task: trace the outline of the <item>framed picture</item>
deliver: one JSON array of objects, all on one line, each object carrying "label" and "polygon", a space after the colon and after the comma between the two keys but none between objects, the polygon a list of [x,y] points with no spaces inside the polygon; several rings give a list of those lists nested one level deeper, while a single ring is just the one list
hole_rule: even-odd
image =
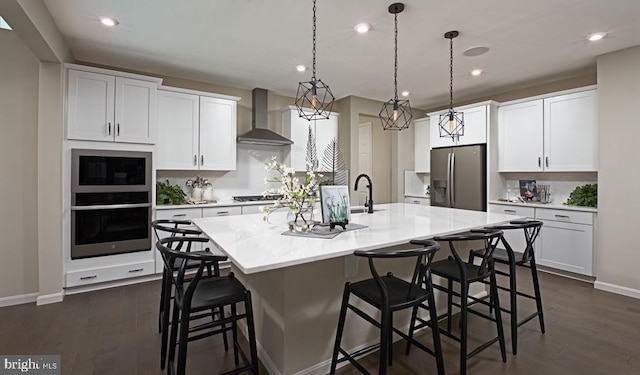
[{"label": "framed picture", "polygon": [[537,196],[537,185],[536,180],[519,180],[520,194],[523,199],[528,200],[533,200],[533,198]]},{"label": "framed picture", "polygon": [[327,224],[334,223],[347,223],[350,219],[350,210],[349,187],[346,185],[320,185],[320,197],[322,216],[322,222]]}]

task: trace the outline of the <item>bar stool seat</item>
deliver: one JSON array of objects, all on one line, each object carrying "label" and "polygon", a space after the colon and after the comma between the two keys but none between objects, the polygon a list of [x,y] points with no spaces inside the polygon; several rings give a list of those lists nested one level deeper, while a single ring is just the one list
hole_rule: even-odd
[{"label": "bar stool seat", "polygon": [[[378,349],[380,353],[379,368],[379,375],[387,374],[387,367],[392,364],[392,343],[393,333],[397,334],[414,345],[432,355],[436,358],[436,365],[438,374],[444,374],[444,364],[438,327],[435,320],[436,314],[435,305],[429,270],[432,259],[440,245],[433,241],[420,241],[415,243],[424,246],[420,248],[393,250],[356,251],[353,255],[367,258],[372,278],[353,283],[347,282],[344,289],[343,297],[330,370],[330,374],[334,374],[338,363],[348,361],[362,373],[369,374],[362,365],[357,362],[356,358]],[[433,349],[428,348],[408,335],[393,326],[393,313],[410,307],[415,316],[419,304],[427,304],[434,323],[432,328],[433,338]],[[378,343],[350,353],[341,347],[341,341],[348,309],[352,311],[376,327],[380,329],[380,338]],[[406,258],[411,257],[416,258],[416,263],[411,281],[407,281],[397,277],[390,273],[380,277],[374,263],[374,259]],[[381,311],[381,317],[379,321],[349,302],[351,294]]]}]

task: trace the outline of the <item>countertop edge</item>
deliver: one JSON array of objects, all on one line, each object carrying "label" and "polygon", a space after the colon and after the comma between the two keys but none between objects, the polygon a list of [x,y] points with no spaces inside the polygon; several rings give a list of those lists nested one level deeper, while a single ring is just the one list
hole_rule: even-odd
[{"label": "countertop edge", "polygon": [[572,206],[552,204],[530,203],[521,203],[501,201],[496,200],[492,200],[488,203],[493,204],[506,205],[511,206],[528,207],[537,208],[552,209],[574,211],[594,213],[597,213],[597,208],[586,207],[576,206]]},{"label": "countertop edge", "polygon": [[233,206],[245,206],[264,205],[262,206],[272,205],[274,201],[250,201],[246,202],[228,201],[221,201],[221,202],[201,204],[192,204],[170,205],[156,205],[154,209],[159,210],[182,209],[201,208],[226,207]]}]

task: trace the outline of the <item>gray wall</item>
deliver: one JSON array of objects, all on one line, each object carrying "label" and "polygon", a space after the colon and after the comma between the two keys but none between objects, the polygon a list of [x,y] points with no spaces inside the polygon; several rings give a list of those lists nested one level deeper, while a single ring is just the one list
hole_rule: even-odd
[{"label": "gray wall", "polygon": [[598,194],[597,237],[597,257],[596,261],[597,281],[624,287],[640,290],[640,274],[637,269],[640,264],[640,255],[637,230],[638,226],[636,210],[640,209],[640,195],[637,190],[640,185],[640,169],[638,161],[638,140],[640,140],[640,127],[638,117],[638,107],[640,103],[640,46],[600,56],[597,61],[598,69],[599,148]]},{"label": "gray wall", "polygon": [[35,56],[13,32],[0,30],[0,135],[0,195],[2,199],[2,208],[0,212],[0,236],[2,240],[0,251],[3,266],[0,275],[0,298],[38,292],[38,178],[37,148],[38,112],[38,88],[39,62]]}]

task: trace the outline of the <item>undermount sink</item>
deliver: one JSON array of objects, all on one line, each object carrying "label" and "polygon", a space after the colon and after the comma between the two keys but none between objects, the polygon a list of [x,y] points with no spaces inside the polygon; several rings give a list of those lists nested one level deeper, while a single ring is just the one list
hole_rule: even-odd
[{"label": "undermount sink", "polygon": [[[366,213],[368,212],[368,208],[364,207],[350,207],[350,211],[352,214],[361,213]],[[376,209],[374,208],[373,210],[374,212],[381,211],[381,209]]]}]

